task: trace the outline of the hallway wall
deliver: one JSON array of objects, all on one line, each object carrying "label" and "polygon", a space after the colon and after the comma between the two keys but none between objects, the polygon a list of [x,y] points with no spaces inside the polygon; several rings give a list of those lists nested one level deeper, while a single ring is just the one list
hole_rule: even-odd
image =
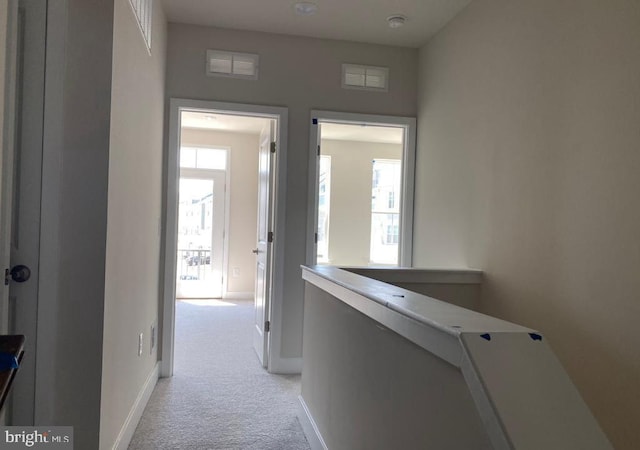
[{"label": "hallway wall", "polygon": [[634,0],[475,0],[420,51],[420,81],[416,195],[415,261],[417,265],[463,265],[484,270],[482,311],[542,331],[616,448],[632,450],[640,447],[640,329],[636,324],[640,313],[640,239],[640,209],[637,197],[640,190],[640,4]]},{"label": "hallway wall", "polygon": [[[158,348],[151,349],[151,326],[158,323],[159,292],[161,199],[162,191],[164,82],[165,72],[166,22],[161,3],[156,1],[153,9],[152,46],[149,54],[128,0],[116,0],[114,16],[110,146],[104,311],[104,328],[100,441],[100,449],[111,449],[128,417],[140,392],[156,366]],[[143,333],[142,355],[138,357],[138,336]]]}]

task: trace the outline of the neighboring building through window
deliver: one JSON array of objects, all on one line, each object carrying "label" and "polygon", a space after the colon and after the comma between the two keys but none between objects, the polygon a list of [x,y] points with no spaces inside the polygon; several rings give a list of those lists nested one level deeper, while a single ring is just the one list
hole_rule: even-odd
[{"label": "neighboring building through window", "polygon": [[371,232],[370,257],[371,263],[378,264],[389,264],[396,265],[398,261],[399,227],[400,212],[399,208],[401,191],[401,160],[393,159],[374,159],[372,166]]},{"label": "neighboring building through window", "polygon": [[319,173],[318,217],[317,242],[317,263],[329,263],[329,234],[330,212],[331,178],[331,156],[324,155],[320,157]]}]

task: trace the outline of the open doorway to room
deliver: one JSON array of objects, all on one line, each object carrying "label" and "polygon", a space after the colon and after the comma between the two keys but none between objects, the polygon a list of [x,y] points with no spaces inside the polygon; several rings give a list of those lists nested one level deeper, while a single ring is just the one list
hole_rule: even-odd
[{"label": "open doorway to room", "polygon": [[411,266],[412,215],[413,211],[413,180],[415,153],[415,119],[314,111],[312,117],[310,172],[317,175],[311,178],[310,184],[309,243],[310,264],[327,264],[345,266]]},{"label": "open doorway to room", "polygon": [[[165,252],[165,292],[162,337],[162,376],[172,376],[175,365],[184,360],[181,355],[174,357],[174,352],[202,353],[201,344],[233,335],[239,338],[238,342],[227,341],[226,349],[243,343],[241,337],[247,338],[261,365],[269,370],[277,370],[272,361],[270,349],[275,339],[273,331],[278,330],[281,292],[282,242],[277,238],[284,218],[277,201],[282,189],[284,156],[283,127],[286,123],[286,109],[174,99],[171,103],[170,140],[167,191],[167,218]],[[244,328],[250,322],[247,330],[218,336],[219,326],[196,325],[195,321],[209,320],[212,324],[225,318]],[[188,333],[201,335],[199,341],[193,341]],[[233,330],[234,325],[227,322],[226,327]],[[199,348],[186,348],[187,343]]]}]

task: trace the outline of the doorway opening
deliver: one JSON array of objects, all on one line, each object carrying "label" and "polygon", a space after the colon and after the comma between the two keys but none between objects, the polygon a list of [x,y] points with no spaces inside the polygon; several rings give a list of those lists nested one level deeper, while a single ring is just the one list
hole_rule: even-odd
[{"label": "doorway opening", "polygon": [[415,156],[415,119],[317,111],[312,111],[310,170],[310,194],[308,263],[347,266],[411,266],[411,251],[413,212],[413,180]]},{"label": "doorway opening", "polygon": [[[287,110],[282,108],[177,99],[172,99],[170,109],[170,127],[167,175],[167,212],[165,232],[165,290],[163,311],[161,376],[173,375],[176,316],[190,305],[207,306],[231,306],[250,303],[253,313],[251,339],[261,365],[271,371],[277,370],[278,354],[272,355],[271,348],[279,348],[280,305],[282,292],[283,236],[284,212],[278,198],[283,194],[286,128]],[[176,308],[176,301],[185,303],[185,307]]]}]

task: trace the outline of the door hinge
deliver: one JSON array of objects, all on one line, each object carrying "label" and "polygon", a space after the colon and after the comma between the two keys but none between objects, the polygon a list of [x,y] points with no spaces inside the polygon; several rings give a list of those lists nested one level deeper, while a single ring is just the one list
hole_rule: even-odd
[{"label": "door hinge", "polygon": [[316,245],[318,242],[318,233],[315,233],[314,241]]},{"label": "door hinge", "polygon": [[276,151],[276,142],[271,142],[270,145],[270,149],[271,153],[275,153]]},{"label": "door hinge", "polygon": [[274,239],[274,233],[272,232],[268,232],[267,242],[272,243]]},{"label": "door hinge", "polygon": [[7,286],[9,285],[10,281],[10,269],[6,268],[5,271],[4,285]]},{"label": "door hinge", "polygon": [[265,321],[264,326],[264,332],[267,333],[265,332],[270,332],[270,321]]},{"label": "door hinge", "polygon": [[321,147],[319,144],[317,147],[317,155],[320,156],[321,154]]}]

